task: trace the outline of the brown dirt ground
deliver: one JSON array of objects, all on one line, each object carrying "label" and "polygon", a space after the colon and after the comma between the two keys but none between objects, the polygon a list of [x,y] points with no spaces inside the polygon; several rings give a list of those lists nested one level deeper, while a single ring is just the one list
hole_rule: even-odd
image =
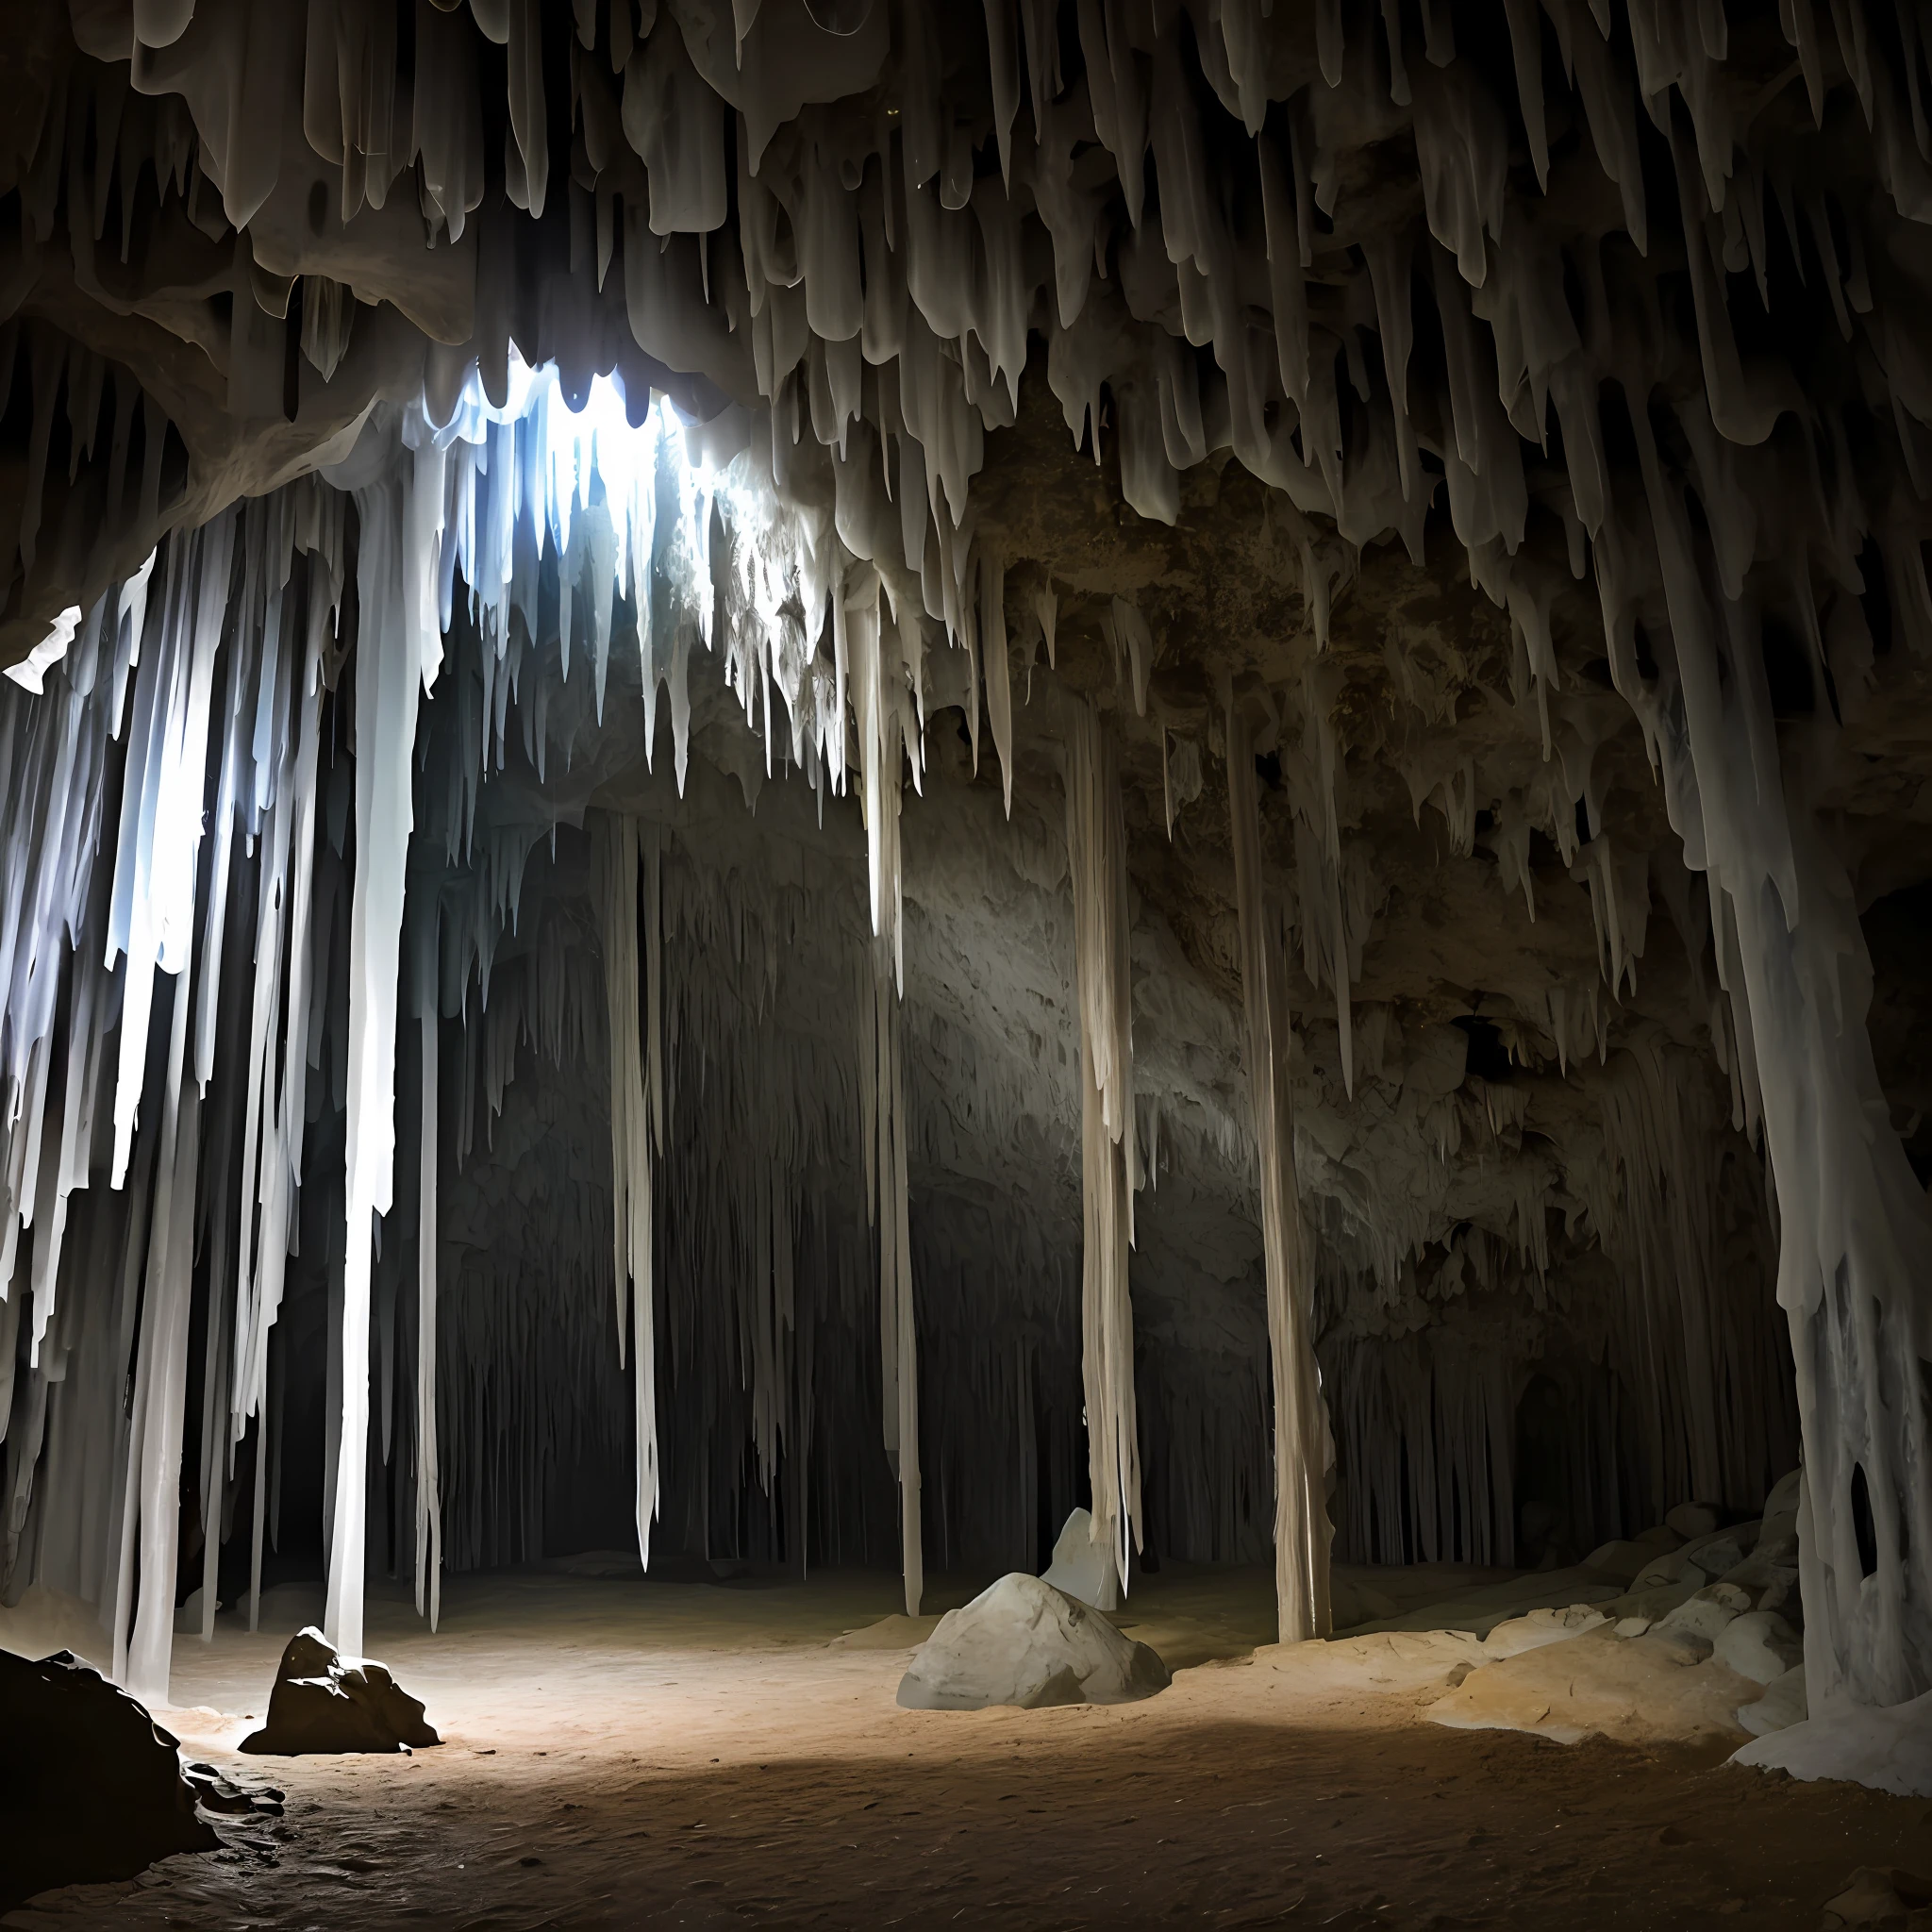
[{"label": "brown dirt ground", "polygon": [[519,1575],[453,1581],[441,1635],[429,1638],[398,1597],[373,1605],[368,1643],[428,1706],[446,1743],[410,1757],[262,1759],[232,1752],[264,1696],[281,1638],[221,1629],[212,1646],[176,1640],[175,1697],[203,1707],[162,1713],[192,1754],[289,1797],[279,1823],[222,1825],[224,1851],[167,1860],[133,1885],[50,1892],[0,1922],[8,1926],[533,1928],[716,1924],[1125,1926],[1161,1923],[1351,1927],[1496,1926],[1810,1928],[1857,1865],[1932,1866],[1932,1806],[1847,1787],[1802,1784],[1723,1765],[1723,1754],[1448,1730],[1418,1719],[1435,1694],[1324,1688],[1241,1658],[1272,1634],[1265,1576],[1172,1573],[1143,1580],[1124,1621],[1178,1668],[1171,1690],[1130,1707],[915,1714],[893,1703],[906,1654],[826,1642],[892,1609],[892,1580],[845,1576],[761,1590]]}]

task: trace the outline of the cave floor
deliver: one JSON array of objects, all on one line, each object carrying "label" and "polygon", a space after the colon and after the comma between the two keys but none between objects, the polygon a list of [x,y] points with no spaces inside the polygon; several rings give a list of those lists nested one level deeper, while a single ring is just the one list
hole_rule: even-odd
[{"label": "cave floor", "polygon": [[[191,1754],[288,1795],[281,1821],[222,1824],[223,1851],[165,1860],[135,1883],[50,1892],[1,1921],[8,1926],[378,1927],[408,1924],[473,1928],[724,1924],[1122,1926],[1161,1922],[1243,1925],[1673,1927],[1725,1923],[1810,1929],[1857,1865],[1932,1864],[1927,1804],[1724,1767],[1719,1751],[1657,1750],[1443,1729],[1417,1716],[1437,1692],[1391,1694],[1309,1686],[1242,1660],[1274,1634],[1266,1574],[1171,1570],[1141,1581],[1124,1623],[1177,1668],[1171,1690],[1133,1707],[919,1714],[893,1702],[906,1651],[834,1640],[891,1612],[896,1579],[845,1574],[757,1589],[520,1573],[450,1580],[440,1635],[428,1637],[399,1592],[372,1602],[367,1643],[427,1706],[446,1742],[410,1757],[275,1759],[233,1752],[265,1692],[282,1638],[230,1629],[175,1640],[174,1726]],[[941,1579],[929,1607],[964,1600]]]}]

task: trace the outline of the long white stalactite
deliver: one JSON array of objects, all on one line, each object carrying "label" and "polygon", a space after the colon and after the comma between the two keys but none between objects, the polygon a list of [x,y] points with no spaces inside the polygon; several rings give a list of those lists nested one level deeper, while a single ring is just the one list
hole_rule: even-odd
[{"label": "long white stalactite", "polygon": [[1141,1546],[1141,1460],[1136,1407],[1133,1317],[1127,1257],[1134,1237],[1134,1195],[1140,1182],[1132,1053],[1132,984],[1126,866],[1117,746],[1090,701],[1069,705],[1066,755],[1067,841],[1072,885],[1080,1043],[1082,1216],[1082,1372],[1085,1390],[1093,1540],[1111,1566],[1099,1607],[1115,1608],[1129,1578],[1130,1547]]},{"label": "long white stalactite", "polygon": [[1290,1019],[1279,957],[1285,950],[1269,916],[1262,867],[1252,734],[1230,691],[1224,707],[1230,813],[1239,924],[1246,1064],[1257,1157],[1274,1414],[1274,1546],[1278,1641],[1296,1642],[1330,1633],[1330,1527],[1324,1491],[1334,1451],[1312,1342],[1313,1278],[1296,1170],[1290,1066]]},{"label": "long white stalactite", "polygon": [[[660,1511],[654,1296],[655,1286],[654,1164],[662,1150],[661,985],[662,956],[659,855],[657,826],[643,832],[634,817],[622,815],[598,830],[600,908],[609,1055],[611,1162],[618,1356],[623,1364],[628,1330],[636,1441],[635,1524],[641,1560],[648,1571],[652,1524]],[[640,941],[639,901],[644,904],[642,945]]]},{"label": "long white stalactite", "polygon": [[420,894],[413,909],[412,990],[419,1037],[418,1238],[416,1330],[416,1437],[414,1548],[415,1607],[434,1633],[440,1622],[442,1562],[437,1350],[441,1258],[439,1173],[441,1146],[440,1098],[440,907],[434,894]]},{"label": "long white stalactite", "polygon": [[401,475],[364,486],[358,492],[361,536],[358,575],[361,620],[356,665],[356,858],[349,948],[349,1024],[345,1162],[345,1253],[340,1337],[341,1402],[325,1630],[340,1652],[361,1655],[364,1605],[371,1279],[375,1220],[392,1206],[395,1149],[394,1080],[398,984],[408,842],[413,824],[412,779],[419,694],[432,684],[442,656],[438,567],[443,508],[443,453],[428,441],[401,456]]}]

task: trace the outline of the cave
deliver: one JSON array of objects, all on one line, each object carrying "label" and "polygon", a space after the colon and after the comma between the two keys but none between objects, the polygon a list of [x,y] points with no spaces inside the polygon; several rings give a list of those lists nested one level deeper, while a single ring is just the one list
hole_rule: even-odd
[{"label": "cave", "polygon": [[37,1924],[1313,1923],[1357,1926],[1905,1924],[1932,1907],[1932,14],[1906,0],[43,0],[8,9],[0,194],[0,1645],[76,1727],[43,1761],[105,1792],[137,1705],[154,1723],[148,1836],[33,1827],[41,1733],[9,1743],[0,1904]]}]

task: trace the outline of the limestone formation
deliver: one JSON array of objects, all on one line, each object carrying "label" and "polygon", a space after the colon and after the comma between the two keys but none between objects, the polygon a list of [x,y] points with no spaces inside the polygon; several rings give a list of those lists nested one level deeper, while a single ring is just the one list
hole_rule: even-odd
[{"label": "limestone formation", "polygon": [[1855,1781],[1905,1797],[1932,1797],[1932,1692],[1900,1706],[1881,1708],[1828,1707],[1823,1710],[1800,1701],[1798,1720],[1768,1729],[1732,1755],[1732,1763],[1785,1772],[1801,1780],[1826,1778]]},{"label": "limestone formation", "polygon": [[444,1575],[633,1541],[642,1564],[889,1565],[914,1618],[929,1574],[1033,1572],[1069,1509],[1090,1508],[1105,1604],[1159,1561],[1273,1564],[1282,1639],[1370,1620],[1333,1561],[1484,1572],[1482,1624],[1576,1605],[1643,1636],[1574,1638],[1617,1666],[1719,1641],[1732,1610],[1802,1625],[1813,1726],[1909,1709],[1932,1690],[1932,1067],[1924,936],[1932,877],[1932,160],[1925,20],[1911,0],[76,0],[11,9],[0,123],[0,1595],[47,1590],[97,1612],[117,1682],[165,1698],[179,1600],[260,1623],[277,1575],[322,1575],[327,1639],[357,1654],[372,1569],[407,1576],[433,1631]]},{"label": "limestone formation", "polygon": [[1077,1704],[1111,1705],[1143,1699],[1167,1688],[1170,1675],[1154,1650],[1122,1633],[1105,1615],[1040,1579],[1016,1572],[1000,1579],[961,1608],[948,1612],[916,1653],[898,1688],[898,1704],[921,1710],[974,1710],[1001,1705],[1029,1708]]},{"label": "limestone formation", "polygon": [[1076,1601],[1103,1609],[1119,1607],[1119,1583],[1111,1549],[1097,1540],[1091,1512],[1078,1507],[1070,1513],[1055,1543],[1051,1565],[1041,1574],[1041,1581]]}]

